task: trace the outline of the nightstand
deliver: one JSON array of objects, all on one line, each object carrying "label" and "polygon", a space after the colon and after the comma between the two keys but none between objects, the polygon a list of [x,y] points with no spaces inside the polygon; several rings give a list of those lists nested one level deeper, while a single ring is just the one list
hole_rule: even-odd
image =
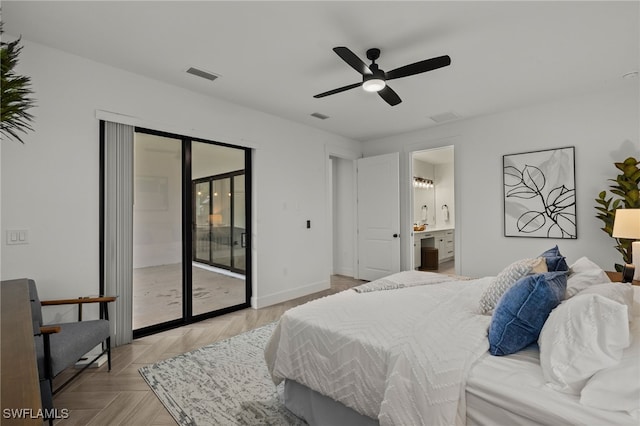
[{"label": "nightstand", "polygon": [[[622,272],[606,271],[606,273],[613,283],[614,282],[621,282],[622,278]],[[638,286],[640,286],[640,281],[638,280],[633,280],[632,284]]]}]

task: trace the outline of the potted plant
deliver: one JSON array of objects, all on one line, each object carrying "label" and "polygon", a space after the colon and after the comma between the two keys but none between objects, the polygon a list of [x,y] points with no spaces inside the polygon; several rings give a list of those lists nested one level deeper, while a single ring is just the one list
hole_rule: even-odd
[{"label": "potted plant", "polygon": [[[613,184],[609,186],[609,192],[614,195],[609,197],[606,190],[601,192],[595,200],[598,205],[595,207],[598,212],[596,216],[604,222],[604,227],[600,228],[610,236],[612,235],[616,209],[623,208],[640,208],[640,169],[638,166],[640,162],[633,157],[629,157],[621,163],[614,163],[616,168],[622,173],[617,175],[616,179],[609,179]],[[632,263],[631,244],[633,240],[616,238],[616,250],[622,255],[624,263]],[[620,272],[623,266],[622,264],[615,264],[616,271]]]},{"label": "potted plant", "polygon": [[[5,137],[24,143],[20,137],[19,132],[25,133],[29,130],[34,131],[30,124],[33,120],[33,116],[27,111],[35,105],[35,101],[30,96],[32,94],[30,78],[16,74],[14,69],[18,62],[18,57],[22,48],[19,37],[17,40],[8,43],[4,41],[0,41],[1,61],[1,71],[0,94],[1,111],[0,122],[0,134]],[[0,35],[3,33],[2,28],[2,22],[0,22]]]}]

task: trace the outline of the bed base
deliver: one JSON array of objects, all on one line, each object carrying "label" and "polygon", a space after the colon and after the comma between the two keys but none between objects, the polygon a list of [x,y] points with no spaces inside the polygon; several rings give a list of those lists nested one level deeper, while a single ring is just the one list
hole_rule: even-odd
[{"label": "bed base", "polygon": [[303,385],[291,380],[285,380],[284,389],[284,403],[287,409],[297,416],[303,419],[311,426],[333,426],[338,425],[361,426],[379,426],[379,421],[363,415],[348,407],[341,403],[319,393]]},{"label": "bed base", "polygon": [[[284,385],[284,401],[285,407],[298,417],[303,419],[311,426],[334,426],[338,425],[361,426],[379,426],[379,421],[363,415],[341,403],[319,393],[297,382],[286,379]],[[467,392],[467,426],[488,426],[517,424],[524,426],[541,426],[540,424],[528,418],[497,406],[486,400],[482,396]]]}]

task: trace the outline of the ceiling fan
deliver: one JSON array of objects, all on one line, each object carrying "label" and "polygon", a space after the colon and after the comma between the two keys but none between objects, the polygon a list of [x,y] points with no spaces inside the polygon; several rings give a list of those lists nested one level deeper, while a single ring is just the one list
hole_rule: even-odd
[{"label": "ceiling fan", "polygon": [[367,50],[366,57],[373,62],[368,67],[362,60],[347,47],[336,47],[332,50],[349,65],[362,75],[362,82],[349,85],[315,95],[314,98],[320,98],[335,94],[361,86],[366,91],[373,92],[377,92],[389,105],[394,106],[401,103],[400,96],[385,83],[389,80],[405,77],[433,70],[450,65],[451,61],[450,57],[446,55],[421,61],[394,69],[388,72],[381,70],[375,62],[380,57],[380,49],[374,48]]}]

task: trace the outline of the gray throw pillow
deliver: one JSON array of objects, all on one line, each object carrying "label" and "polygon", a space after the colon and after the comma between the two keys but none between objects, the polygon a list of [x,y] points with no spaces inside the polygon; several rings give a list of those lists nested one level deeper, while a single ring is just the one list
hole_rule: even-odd
[{"label": "gray throw pillow", "polygon": [[514,262],[503,269],[484,291],[480,299],[480,305],[479,314],[487,314],[491,313],[504,293],[516,283],[521,278],[528,275],[548,272],[545,257],[539,257],[533,258],[522,259]]}]

